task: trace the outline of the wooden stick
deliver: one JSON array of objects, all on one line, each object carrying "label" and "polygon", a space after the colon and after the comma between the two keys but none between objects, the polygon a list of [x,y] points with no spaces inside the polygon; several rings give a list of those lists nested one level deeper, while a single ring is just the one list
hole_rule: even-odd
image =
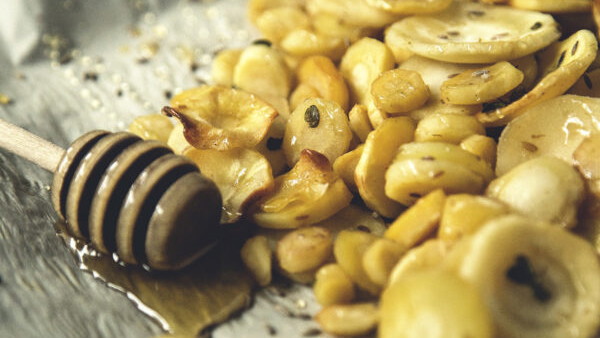
[{"label": "wooden stick", "polygon": [[0,147],[5,149],[30,161],[49,171],[54,173],[65,151],[60,147],[21,128],[0,119]]}]

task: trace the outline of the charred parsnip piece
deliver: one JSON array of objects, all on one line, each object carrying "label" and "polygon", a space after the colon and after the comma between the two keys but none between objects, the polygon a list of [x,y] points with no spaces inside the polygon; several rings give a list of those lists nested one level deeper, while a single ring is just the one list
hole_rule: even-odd
[{"label": "charred parsnip piece", "polygon": [[274,192],[257,204],[257,210],[253,218],[258,225],[269,228],[289,229],[316,223],[330,217],[340,210],[349,205],[352,195],[340,177],[335,174],[327,158],[316,151],[304,150],[300,154],[300,159],[289,172],[276,178]]}]

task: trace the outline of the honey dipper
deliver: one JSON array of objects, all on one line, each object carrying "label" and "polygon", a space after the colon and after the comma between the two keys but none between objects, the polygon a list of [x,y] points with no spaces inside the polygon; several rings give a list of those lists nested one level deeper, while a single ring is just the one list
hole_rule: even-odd
[{"label": "honey dipper", "polygon": [[175,154],[160,141],[145,141],[133,134],[126,132],[111,133],[104,131],[88,132],[77,139],[65,150],[21,128],[0,120],[0,146],[54,173],[51,195],[54,209],[66,222],[67,229],[72,236],[91,242],[94,249],[107,254],[116,253],[122,261],[131,264],[145,264],[155,270],[175,270],[186,266],[207,251],[217,241],[222,203],[221,195],[215,184],[200,173],[196,165],[186,158]]}]

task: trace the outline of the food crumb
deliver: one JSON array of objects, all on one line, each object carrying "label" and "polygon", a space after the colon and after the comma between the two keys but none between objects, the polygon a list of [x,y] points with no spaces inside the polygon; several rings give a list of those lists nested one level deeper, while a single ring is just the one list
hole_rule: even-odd
[{"label": "food crumb", "polygon": [[93,72],[85,72],[83,78],[87,81],[97,81],[99,77],[99,75],[97,73]]},{"label": "food crumb", "polygon": [[13,100],[8,96],[4,94],[0,93],[0,105],[7,105],[13,103]]},{"label": "food crumb", "polygon": [[266,327],[268,332],[270,336],[273,336],[277,335],[277,331],[275,327],[269,324],[267,324]]},{"label": "food crumb", "polygon": [[322,332],[320,329],[316,328],[311,328],[307,330],[303,333],[304,338],[305,337],[319,336]]}]

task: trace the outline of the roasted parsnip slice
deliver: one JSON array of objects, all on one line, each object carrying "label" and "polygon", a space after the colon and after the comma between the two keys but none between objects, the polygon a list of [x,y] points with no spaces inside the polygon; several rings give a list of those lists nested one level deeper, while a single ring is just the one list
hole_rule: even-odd
[{"label": "roasted parsnip slice", "polygon": [[510,63],[505,61],[502,61],[490,66],[476,69],[472,69],[459,74],[445,81],[441,87],[441,94],[444,101],[454,104],[477,104],[492,101],[503,96],[518,86],[524,80],[524,74]]},{"label": "roasted parsnip slice", "polygon": [[380,0],[365,0],[368,4],[374,7],[393,13],[404,15],[418,14],[419,15],[427,14],[439,12],[447,8],[452,2],[452,0]]},{"label": "roasted parsnip slice", "polygon": [[233,85],[240,89],[256,94],[261,98],[276,107],[276,101],[273,99],[282,98],[287,98],[291,88],[291,73],[284,60],[282,53],[274,47],[258,43],[246,47],[240,55],[233,74]]},{"label": "roasted parsnip slice", "polygon": [[382,287],[370,280],[364,268],[363,261],[363,257],[365,253],[372,244],[379,238],[372,234],[361,231],[356,231],[346,230],[339,233],[334,242],[334,255],[337,262],[341,267],[359,287],[373,295],[378,295]]},{"label": "roasted parsnip slice", "polygon": [[498,144],[496,172],[499,177],[519,164],[533,158],[544,155],[549,155],[557,157],[573,164],[573,153],[582,141],[589,135],[600,132],[600,99],[573,95],[563,95],[529,108],[520,116],[512,121],[505,127]]},{"label": "roasted parsnip slice", "polygon": [[551,156],[541,156],[522,163],[490,183],[486,190],[486,194],[505,203],[513,209],[523,214],[538,220],[554,223],[566,228],[571,228],[576,225],[579,208],[584,198],[585,192],[584,182],[579,173],[571,164]]},{"label": "roasted parsnip slice", "polygon": [[269,228],[297,228],[301,226],[310,225],[326,219],[350,204],[352,195],[342,180],[334,172],[326,157],[315,151],[306,149],[301,152],[299,161],[289,172],[276,178],[274,191],[258,203],[256,212],[253,216],[254,221],[261,226]]},{"label": "roasted parsnip slice", "polygon": [[429,99],[430,93],[429,89],[418,72],[404,69],[392,69],[382,73],[372,82],[370,92],[374,103],[376,107],[388,113],[407,113],[422,106]]},{"label": "roasted parsnip slice", "polygon": [[392,218],[397,216],[402,211],[402,206],[388,197],[385,192],[385,179],[386,171],[392,162],[398,149],[403,144],[413,141],[415,125],[413,121],[407,117],[395,117],[386,119],[379,127],[371,132],[367,138],[363,151],[355,171],[355,181],[359,192],[368,207],[386,217]]},{"label": "roasted parsnip slice", "polygon": [[184,129],[184,135],[187,141],[196,148],[223,150],[239,147],[252,147],[259,143],[264,137],[277,114],[274,108],[254,95],[244,91],[220,86],[203,86],[184,91],[176,96],[171,101],[172,107],[164,107],[163,112],[179,119]]},{"label": "roasted parsnip slice", "polygon": [[282,49],[291,55],[298,57],[305,57],[317,55],[324,55],[336,61],[340,59],[346,50],[346,45],[344,39],[337,37],[330,36],[318,33],[311,29],[298,28],[289,32],[283,39],[280,44]]},{"label": "roasted parsnip slice", "polygon": [[350,190],[354,192],[358,192],[355,180],[355,175],[356,167],[362,155],[364,149],[364,145],[362,144],[354,149],[338,157],[333,164],[333,169],[344,181]]},{"label": "roasted parsnip slice", "polygon": [[549,13],[568,13],[585,12],[590,10],[592,5],[593,0],[509,0],[508,2],[510,6],[517,8]]},{"label": "roasted parsnip slice", "polygon": [[364,1],[330,0],[306,0],[306,9],[312,17],[318,14],[328,14],[333,15],[338,18],[343,18],[344,21],[359,27],[369,27],[380,28],[397,20],[400,16],[371,6]]},{"label": "roasted parsnip slice", "polygon": [[352,132],[350,128],[347,115],[338,104],[333,101],[317,98],[312,98],[305,101],[296,108],[290,116],[285,131],[283,145],[283,150],[289,166],[293,166],[298,160],[301,152],[305,149],[309,149],[317,151],[322,154],[328,159],[330,163],[334,162],[336,158],[343,154],[348,150],[352,136]]},{"label": "roasted parsnip slice", "polygon": [[285,6],[265,10],[256,20],[256,25],[263,37],[276,44],[280,42],[291,31],[298,28],[310,28],[310,20],[308,16],[301,8],[290,6]]},{"label": "roasted parsnip slice", "polygon": [[266,158],[255,150],[244,148],[236,148],[229,150],[221,151],[209,149],[201,149],[189,148],[182,154],[191,159],[197,164],[203,175],[214,181],[221,193],[223,200],[223,210],[221,219],[222,223],[232,223],[238,220],[246,211],[250,205],[267,194],[273,189],[274,181],[270,165]]},{"label": "roasted parsnip slice", "polygon": [[471,115],[481,110],[481,105],[455,105],[443,102],[440,88],[445,81],[465,71],[474,67],[480,67],[485,65],[469,65],[443,62],[425,58],[415,54],[399,65],[399,69],[414,71],[420,74],[421,78],[429,89],[430,95],[429,99],[425,105],[410,112],[410,116],[415,119],[419,120],[428,115],[436,113],[450,114]]},{"label": "roasted parsnip slice", "polygon": [[214,83],[218,85],[229,86],[233,85],[233,76],[235,67],[242,53],[243,49],[226,49],[219,52],[213,61],[211,67],[211,77]]},{"label": "roasted parsnip slice", "polygon": [[261,14],[270,9],[282,7],[287,7],[302,8],[304,4],[304,0],[248,0],[247,11],[249,19],[253,22],[255,22]]},{"label": "roasted parsnip slice", "polygon": [[302,62],[297,70],[297,77],[299,84],[307,85],[315,89],[319,97],[336,102],[344,111],[347,111],[349,98],[348,90],[344,78],[331,59],[321,55],[313,56],[307,58]]},{"label": "roasted parsnip slice", "polygon": [[171,120],[166,116],[159,114],[149,114],[136,117],[131,123],[128,128],[128,131],[139,136],[145,140],[156,140],[167,143],[174,126]]},{"label": "roasted parsnip slice", "polygon": [[348,114],[350,127],[354,133],[359,139],[363,144],[366,140],[368,135],[373,129],[369,117],[368,109],[364,105],[356,104],[350,111]]},{"label": "roasted parsnip slice", "polygon": [[394,56],[385,44],[375,39],[365,37],[359,40],[350,46],[341,60],[340,69],[344,77],[347,81],[351,96],[351,101],[367,105],[367,98],[369,95],[372,82],[383,72],[392,69],[395,63]]},{"label": "roasted parsnip slice", "polygon": [[489,164],[478,157],[462,149],[456,145],[438,142],[414,142],[400,146],[398,153],[385,174],[385,194],[390,198],[404,205],[411,205],[422,196],[434,190],[441,188],[448,194],[457,193],[481,193],[487,184],[493,177],[493,172]]},{"label": "roasted parsnip slice", "polygon": [[436,113],[426,116],[418,122],[415,132],[415,141],[420,142],[434,141],[435,142],[445,142],[454,144],[458,144],[469,136],[476,135],[485,135],[485,129],[475,117],[467,115],[451,114],[439,114]]},{"label": "roasted parsnip slice", "polygon": [[527,108],[562,94],[566,92],[583,74],[596,57],[598,47],[598,43],[592,32],[586,30],[582,30],[575,33],[565,40],[553,44],[539,54],[539,62],[541,79],[533,89],[517,100],[504,107],[493,104],[476,115],[479,120],[487,126],[497,126],[506,125],[509,121],[522,114]]},{"label": "roasted parsnip slice", "polygon": [[456,1],[442,12],[430,15],[414,16],[403,19],[389,27],[386,31],[386,42],[392,46],[396,45],[401,49],[408,49],[414,53],[433,59],[450,62],[465,63],[488,63],[514,59],[530,54],[547,46],[560,37],[556,22],[550,15],[503,6],[493,6],[477,3],[462,1]]}]

